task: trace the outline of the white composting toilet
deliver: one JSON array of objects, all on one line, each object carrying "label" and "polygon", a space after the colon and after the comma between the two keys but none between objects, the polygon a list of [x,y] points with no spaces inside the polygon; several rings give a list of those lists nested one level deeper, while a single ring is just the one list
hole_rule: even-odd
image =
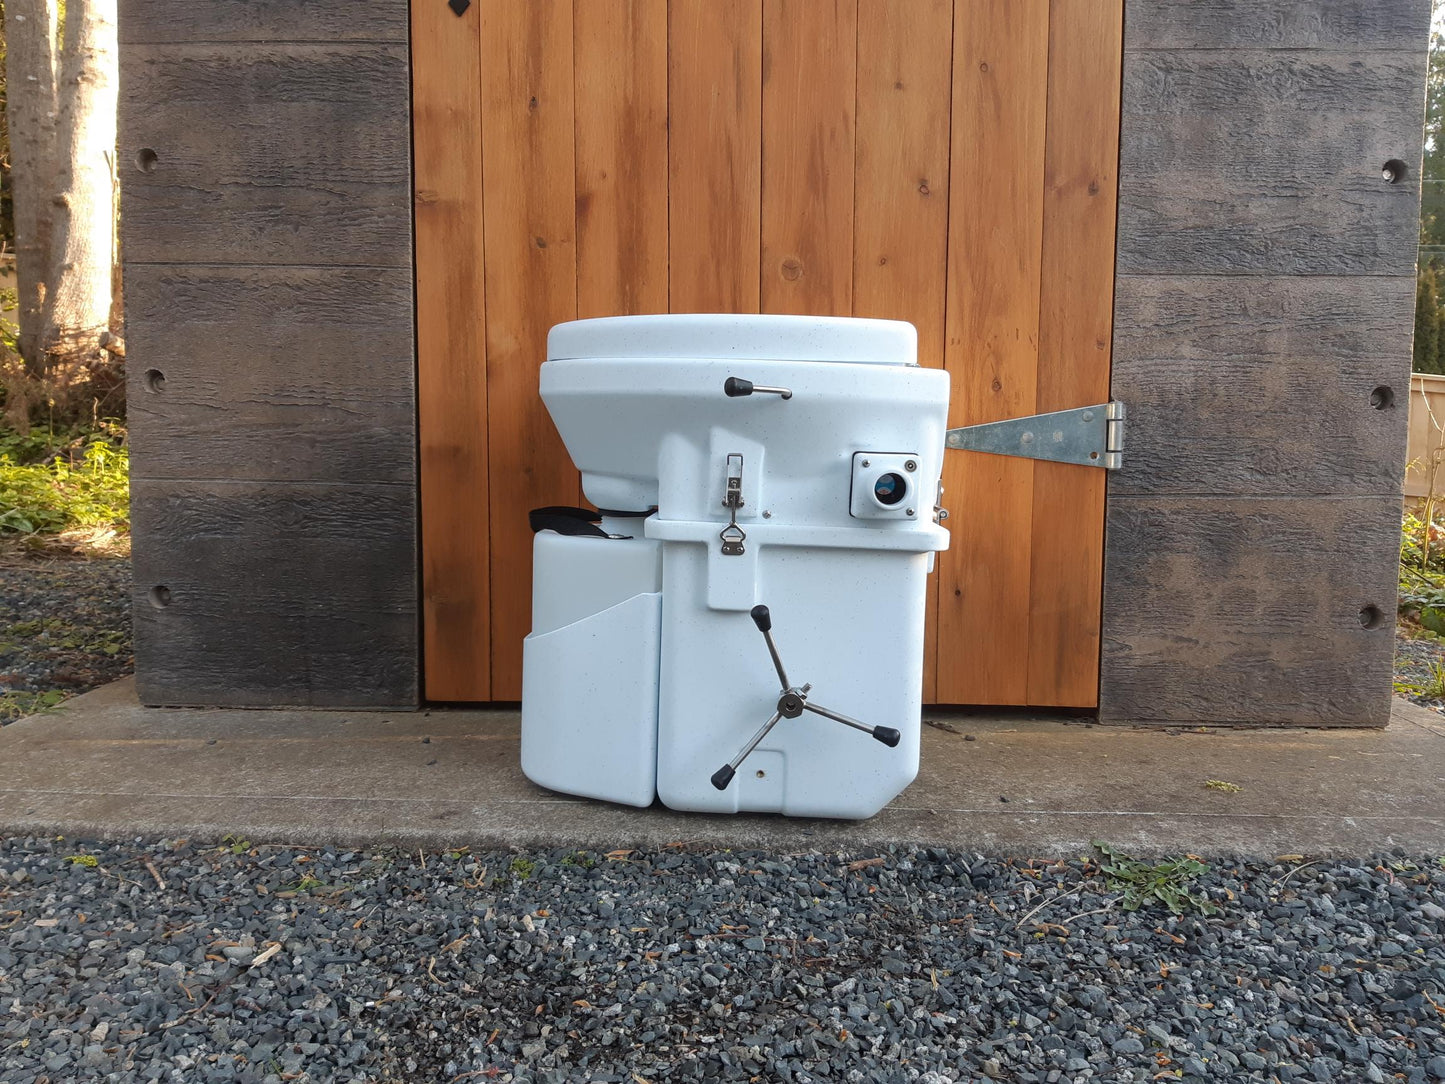
[{"label": "white composting toilet", "polygon": [[[539,391],[601,517],[574,508],[535,511],[533,630],[524,647],[521,767],[531,780],[554,790],[640,806],[658,799],[673,809],[717,812],[770,811],[799,816],[862,818],[875,814],[915,778],[919,762],[926,577],[948,540],[938,503],[950,384],[946,372],[917,365],[915,328],[897,321],[757,315],[664,315],[575,321],[552,328]],[[948,433],[949,445],[1033,456],[1040,442],[995,423],[976,446]],[[1053,440],[1064,449],[1074,432],[1060,427]],[[1011,440],[1022,442],[1022,453],[994,446]]]}]

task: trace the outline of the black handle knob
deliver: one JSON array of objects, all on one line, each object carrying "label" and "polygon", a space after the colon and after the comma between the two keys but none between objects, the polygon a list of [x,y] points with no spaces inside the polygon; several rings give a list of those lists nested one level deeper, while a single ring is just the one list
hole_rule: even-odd
[{"label": "black handle knob", "polygon": [[711,776],[711,782],[714,787],[719,790],[725,790],[734,777],[735,773],[735,769],[730,765],[725,765]]},{"label": "black handle knob", "polygon": [[724,393],[730,397],[742,397],[752,395],[754,388],[753,383],[745,378],[729,377],[724,382]]},{"label": "black handle knob", "polygon": [[872,732],[872,736],[878,741],[891,748],[897,747],[901,739],[900,731],[892,727],[876,726]]},{"label": "black handle knob", "polygon": [[767,606],[760,604],[753,607],[750,613],[753,620],[760,631],[767,632],[771,630],[771,621],[770,612]]}]

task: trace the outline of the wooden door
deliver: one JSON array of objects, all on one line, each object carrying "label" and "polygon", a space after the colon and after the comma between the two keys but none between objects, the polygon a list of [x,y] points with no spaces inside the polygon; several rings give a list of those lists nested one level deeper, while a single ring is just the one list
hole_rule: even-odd
[{"label": "wooden door", "polygon": [[[522,640],[529,627],[531,506],[580,502],[579,481],[536,393],[548,327],[575,317],[663,312],[779,312],[909,319],[919,330],[920,362],[949,370],[954,426],[1102,402],[1109,393],[1123,0],[476,0],[458,17],[445,0],[412,0],[425,696],[444,702],[518,699]],[[944,479],[952,542],[934,577],[924,695],[928,702],[1086,707],[1097,704],[1104,481],[1102,471],[950,451]]]}]

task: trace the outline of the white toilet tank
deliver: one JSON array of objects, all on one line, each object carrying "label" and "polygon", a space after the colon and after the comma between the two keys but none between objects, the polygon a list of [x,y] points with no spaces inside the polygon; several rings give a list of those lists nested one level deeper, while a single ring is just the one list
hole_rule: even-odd
[{"label": "white toilet tank", "polygon": [[[597,700],[597,637],[578,637],[575,649],[556,649],[570,624],[597,620],[572,603],[592,593],[564,571],[565,547],[537,544],[535,625],[524,666],[524,769],[543,786],[637,804],[649,781],[663,802],[675,809],[859,818],[876,813],[914,778],[918,767],[926,577],[949,536],[935,519],[950,384],[945,372],[918,367],[913,326],[892,321],[774,316],[673,315],[578,321],[553,328],[540,378],[541,394],[582,477],[585,496],[605,512],[655,513],[627,521],[632,539],[588,539],[598,560],[636,567],[648,561],[623,547],[660,546],[660,585],[639,581],[596,598],[606,613],[623,607],[635,644],[608,643],[609,667],[633,655],[655,657],[654,670],[624,666],[633,685],[655,672],[655,711],[650,719],[631,699],[609,719],[585,706]],[[646,744],[646,729],[655,729],[654,779],[641,780],[637,755],[621,769],[598,760],[597,740],[586,757],[567,751],[576,739],[567,704],[630,750]],[[773,643],[796,697],[789,702],[753,609],[761,604],[770,615]],[[725,779],[717,781],[760,727],[790,703],[792,707]],[[837,714],[879,730],[873,735],[835,720]],[[643,614],[649,604],[659,612],[655,638]],[[597,778],[604,772],[627,776],[616,788]],[[551,650],[533,650],[541,637],[551,637]]]}]

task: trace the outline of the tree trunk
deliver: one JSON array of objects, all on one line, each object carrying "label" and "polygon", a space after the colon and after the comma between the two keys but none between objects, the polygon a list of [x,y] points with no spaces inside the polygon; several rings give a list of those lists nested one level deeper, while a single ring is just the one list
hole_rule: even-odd
[{"label": "tree trunk", "polygon": [[102,335],[109,327],[115,212],[115,160],[117,125],[117,82],[116,0],[67,0],[58,92],[59,114],[57,142],[59,170],[53,227],[54,268],[46,304],[44,346],[51,377],[63,386],[80,376],[86,366],[97,359]]},{"label": "tree trunk", "polygon": [[6,45],[7,113],[9,125],[15,235],[20,349],[30,371],[38,374],[43,361],[41,346],[47,283],[52,269],[51,226],[56,188],[56,68],[57,0],[4,0]]}]

